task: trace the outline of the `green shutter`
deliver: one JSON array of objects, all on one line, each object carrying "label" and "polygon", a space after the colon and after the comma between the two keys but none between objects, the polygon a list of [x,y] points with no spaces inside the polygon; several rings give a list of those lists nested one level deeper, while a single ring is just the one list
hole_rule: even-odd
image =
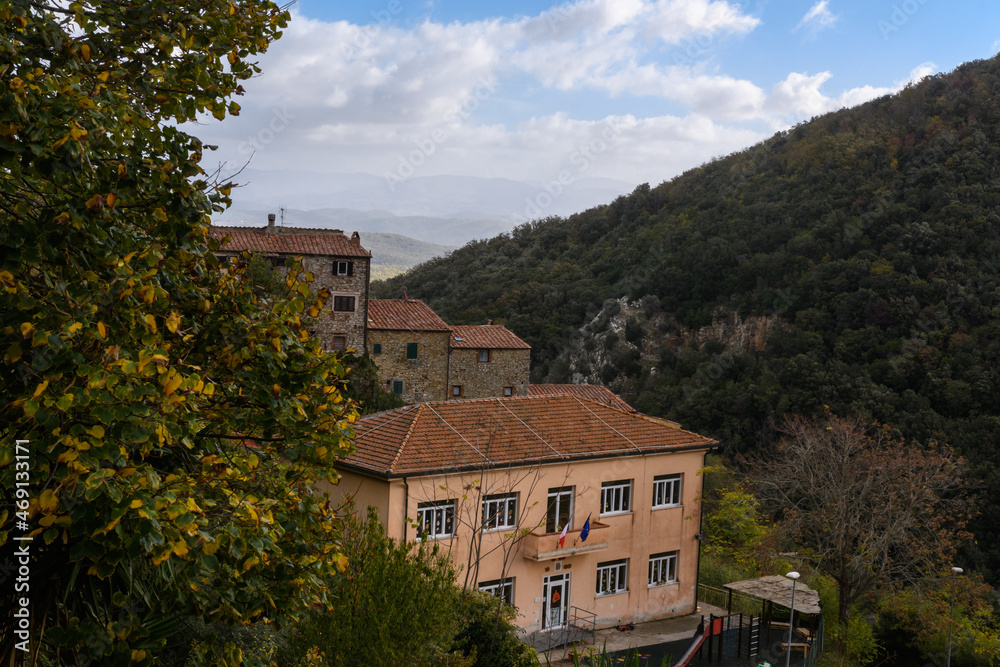
[{"label": "green shutter", "polygon": [[400,380],[394,380],[392,384],[392,389],[393,393],[402,395],[403,391],[403,382]]},{"label": "green shutter", "polygon": [[412,343],[407,343],[406,354],[407,359],[418,359],[418,343],[414,342],[410,342]]},{"label": "green shutter", "polygon": [[382,348],[381,343],[375,343],[373,346],[373,354],[376,355],[381,355],[382,353]]}]

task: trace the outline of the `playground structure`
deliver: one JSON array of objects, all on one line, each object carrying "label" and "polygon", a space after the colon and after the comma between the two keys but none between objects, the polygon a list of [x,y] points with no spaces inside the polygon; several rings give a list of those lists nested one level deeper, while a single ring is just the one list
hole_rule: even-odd
[{"label": "playground structure", "polygon": [[[823,647],[823,620],[818,593],[800,584],[793,617],[776,610],[776,606],[791,611],[791,585],[785,577],[771,576],[727,584],[724,591],[709,589],[725,595],[726,616],[710,615],[706,625],[704,617],[687,652],[675,663],[675,667],[684,667],[696,663],[754,667],[762,661],[786,662],[789,650],[792,654],[793,664],[811,667]],[[760,614],[733,612],[734,596],[743,608],[760,605]],[[705,597],[700,589],[699,598]]]}]

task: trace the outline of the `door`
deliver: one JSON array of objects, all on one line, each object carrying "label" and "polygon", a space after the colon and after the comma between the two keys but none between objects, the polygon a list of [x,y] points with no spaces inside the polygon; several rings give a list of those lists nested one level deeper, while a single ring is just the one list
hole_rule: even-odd
[{"label": "door", "polygon": [[542,607],[542,628],[547,630],[565,627],[568,618],[569,584],[569,573],[544,577]]}]

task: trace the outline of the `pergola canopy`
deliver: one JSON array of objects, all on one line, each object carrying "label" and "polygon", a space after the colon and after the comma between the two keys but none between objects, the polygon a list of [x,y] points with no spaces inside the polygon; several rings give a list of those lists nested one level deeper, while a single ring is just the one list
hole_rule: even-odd
[{"label": "pergola canopy", "polygon": [[[765,577],[726,584],[723,588],[739,592],[771,602],[790,609],[792,605],[792,580],[780,575],[770,575]],[[795,612],[805,614],[817,614],[821,613],[819,593],[798,582],[795,587]]]}]

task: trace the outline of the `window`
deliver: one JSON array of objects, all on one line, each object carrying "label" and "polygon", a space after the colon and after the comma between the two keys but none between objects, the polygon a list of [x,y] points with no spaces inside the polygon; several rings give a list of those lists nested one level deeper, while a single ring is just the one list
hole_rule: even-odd
[{"label": "window", "polygon": [[548,502],[547,513],[546,532],[550,533],[560,531],[566,526],[572,524],[572,503],[574,492],[574,486],[550,488],[548,491]]},{"label": "window", "polygon": [[334,296],[333,310],[336,312],[354,312],[356,304],[356,297],[352,296]]},{"label": "window", "polygon": [[418,343],[414,342],[406,343],[406,359],[418,359]]},{"label": "window", "polygon": [[479,363],[490,363],[490,349],[479,349]]},{"label": "window", "polygon": [[503,387],[503,396],[506,397],[510,397],[514,395],[514,388],[512,387]]},{"label": "window", "polygon": [[514,578],[506,578],[501,580],[495,580],[480,582],[478,585],[478,590],[490,593],[502,599],[508,604],[513,605],[513,592]]},{"label": "window", "polygon": [[517,493],[510,494],[498,494],[485,496],[483,503],[483,511],[482,524],[484,530],[495,530],[505,528],[514,528],[516,524],[517,504]]},{"label": "window", "polygon": [[681,504],[681,481],[682,477],[679,473],[670,475],[662,475],[654,477],[652,506],[653,508],[677,506]]},{"label": "window", "polygon": [[269,266],[273,269],[277,269],[285,266],[285,260],[283,257],[273,256],[268,256],[265,258]]},{"label": "window", "polygon": [[452,536],[454,527],[455,501],[451,500],[418,503],[417,532],[419,539],[432,539],[448,537]]},{"label": "window", "polygon": [[333,345],[332,343],[333,350],[337,351],[341,351],[346,350],[346,336],[342,335],[335,335],[332,337]]},{"label": "window", "polygon": [[627,581],[628,559],[621,559],[619,560],[599,563],[597,567],[596,593],[598,596],[605,595],[610,595],[627,591]]},{"label": "window", "polygon": [[353,262],[349,261],[335,261],[333,264],[333,275],[353,276]]},{"label": "window", "polygon": [[677,580],[677,563],[678,551],[669,552],[651,555],[649,563],[649,587],[670,583],[675,583]]},{"label": "window", "polygon": [[462,385],[453,385],[452,388],[452,396],[455,397],[461,397],[462,395]]},{"label": "window", "polygon": [[403,380],[392,380],[392,392],[401,395],[403,392]]},{"label": "window", "polygon": [[374,343],[373,346],[373,355],[381,355],[382,353],[382,347],[381,343]]},{"label": "window", "polygon": [[601,496],[601,515],[625,513],[629,512],[631,508],[631,492],[632,484],[631,480],[621,480],[602,483]]}]

